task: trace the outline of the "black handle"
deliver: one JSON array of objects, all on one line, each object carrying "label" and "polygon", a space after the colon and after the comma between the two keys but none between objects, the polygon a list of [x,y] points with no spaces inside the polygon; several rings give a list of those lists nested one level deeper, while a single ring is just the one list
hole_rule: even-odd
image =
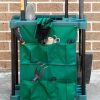
[{"label": "black handle", "polygon": [[21,0],[21,20],[25,20],[25,15],[27,3],[27,0]]},{"label": "black handle", "polygon": [[68,0],[65,0],[65,18],[68,18]]},{"label": "black handle", "polygon": [[84,16],[84,0],[79,0],[79,17],[81,20]]},{"label": "black handle", "polygon": [[[21,0],[21,20],[25,20],[25,12],[27,4],[27,0]],[[84,10],[84,0],[79,0],[79,18],[83,18],[84,14],[83,16]],[[65,17],[68,18],[68,0],[65,0]]]},{"label": "black handle", "polygon": [[[25,20],[25,13],[27,4],[27,0],[21,0],[21,20]],[[68,0],[65,0],[65,18],[68,18]]]}]

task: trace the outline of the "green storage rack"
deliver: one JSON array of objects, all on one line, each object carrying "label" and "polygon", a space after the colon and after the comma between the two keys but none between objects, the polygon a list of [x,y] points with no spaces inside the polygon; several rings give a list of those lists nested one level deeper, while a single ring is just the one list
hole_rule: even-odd
[{"label": "green storage rack", "polygon": [[[83,0],[79,0],[79,16],[72,15],[68,16],[68,1],[66,0],[65,3],[65,17],[64,15],[56,16],[49,15],[45,16],[39,15],[36,16],[35,20],[25,20],[25,9],[27,2],[26,0],[21,4],[25,3],[24,4],[24,9],[22,9],[21,14],[20,16],[17,15],[12,18],[10,24],[11,29],[12,57],[12,89],[11,100],[86,100],[85,77],[85,37],[86,23],[86,19],[83,15],[83,5],[84,1]],[[79,29],[79,56],[81,64],[80,65],[82,70],[82,74],[81,83],[78,83],[78,67],[76,53],[77,35]],[[41,36],[40,36],[43,32],[48,33],[45,38],[51,37],[56,40],[58,41],[52,44],[45,44],[40,42]],[[20,81],[19,83],[18,76],[18,41],[19,39],[20,59]],[[37,33],[42,33],[40,34]]]}]

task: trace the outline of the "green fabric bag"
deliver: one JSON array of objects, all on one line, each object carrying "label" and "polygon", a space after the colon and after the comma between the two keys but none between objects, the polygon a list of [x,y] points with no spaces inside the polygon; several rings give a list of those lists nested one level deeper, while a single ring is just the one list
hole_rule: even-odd
[{"label": "green fabric bag", "polygon": [[[42,23],[43,26],[46,19],[47,18],[38,20],[35,22],[34,26],[28,25],[24,25],[20,27],[20,32],[22,37],[25,42],[25,44],[21,44],[20,47],[20,71],[21,89],[21,100],[75,100],[76,90],[77,73],[76,60],[76,42],[77,32],[77,28],[73,26],[71,26],[60,24],[55,24],[51,23],[46,26],[49,26],[51,28],[50,33],[49,31],[48,37],[51,37],[59,39],[60,40],[56,43],[48,45],[46,43],[45,45],[37,43],[36,35],[37,25],[38,24],[42,21],[40,20],[44,21]],[[35,75],[35,69],[39,66],[37,63],[37,62],[41,62],[47,66],[49,66],[45,69],[44,73],[41,78],[33,83],[32,80],[34,79]],[[57,78],[56,79],[55,81],[49,81],[53,78]],[[72,43],[68,43],[71,39]]]},{"label": "green fabric bag", "polygon": [[73,39],[74,41],[75,43],[76,41],[77,33],[76,35],[77,31],[77,28],[72,26],[64,25],[60,24],[62,25],[58,24],[59,25],[55,24],[57,25],[53,24],[52,23],[51,30],[49,36],[54,37],[54,36],[60,39],[60,43],[68,44],[67,43],[67,42],[69,39]]},{"label": "green fabric bag", "polygon": [[21,83],[21,100],[74,100],[75,97],[75,93],[74,92],[76,91],[75,87],[75,83],[68,84],[64,83],[60,83],[55,81],[35,81],[37,82],[27,81],[23,80]]}]

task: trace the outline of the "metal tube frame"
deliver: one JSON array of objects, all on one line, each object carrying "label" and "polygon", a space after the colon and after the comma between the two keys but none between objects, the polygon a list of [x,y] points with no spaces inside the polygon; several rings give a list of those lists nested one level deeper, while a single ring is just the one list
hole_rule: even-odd
[{"label": "metal tube frame", "polygon": [[[24,0],[24,10],[21,11],[21,20],[25,20],[25,13],[27,4],[27,0]],[[65,0],[65,18],[68,18],[68,0]]]},{"label": "metal tube frame", "polygon": [[[81,84],[82,88],[82,95],[85,95],[85,84],[86,86],[85,78],[86,74],[85,76],[85,30],[83,29],[79,29],[79,53],[81,64],[80,62],[81,66],[80,64],[82,71],[82,80]],[[79,0],[79,17],[81,20],[84,16],[84,0]]]},{"label": "metal tube frame", "polygon": [[[27,0],[23,0],[24,1],[24,9],[23,10],[21,10],[21,20],[25,20],[25,12],[26,12]],[[21,2],[21,3],[23,3]],[[22,5],[22,4],[21,5]]]},{"label": "metal tube frame", "polygon": [[14,33],[16,31],[13,29],[11,29],[11,57],[12,63],[11,64],[12,68],[11,72],[12,72],[11,78],[12,76],[12,93],[10,94],[15,95],[15,86],[18,85],[18,41]]},{"label": "metal tube frame", "polygon": [[[79,50],[80,62],[81,60],[80,64],[82,71],[82,80],[81,84],[82,88],[82,95],[85,95],[85,84],[86,84],[85,80],[86,82],[85,75],[86,77],[85,72],[85,30],[83,29],[79,29]],[[84,15],[84,0],[79,0],[79,18],[82,19],[83,19]],[[65,0],[65,17],[68,18],[68,0]]]},{"label": "metal tube frame", "polygon": [[[11,53],[12,63],[12,95],[15,95],[15,85],[19,84],[18,83],[18,42],[17,38],[14,33],[16,31],[13,29],[11,29],[11,47],[12,55]],[[81,83],[82,87],[82,95],[85,95],[85,30],[81,29],[79,29],[79,54],[81,61],[82,75],[82,85]],[[79,17],[81,20],[84,16],[84,0],[79,0]],[[25,10],[21,11],[21,20],[25,20],[25,13],[27,2],[27,0],[24,0],[24,9]],[[68,0],[65,0],[65,17],[68,18]]]},{"label": "metal tube frame", "polygon": [[[15,95],[15,86],[19,84],[18,79],[18,40],[15,34],[17,30],[16,31],[16,27],[15,30],[13,27],[11,30],[11,58],[12,62],[11,63],[11,68],[12,66],[11,70],[12,76],[11,74],[12,82],[12,87],[11,85],[12,89],[12,93],[11,91],[12,96]],[[24,0],[24,10],[21,10],[21,20],[25,20],[25,13],[27,2],[27,0]],[[22,3],[22,2],[21,1],[21,3]]]},{"label": "metal tube frame", "polygon": [[65,18],[68,18],[68,0],[65,0]]}]

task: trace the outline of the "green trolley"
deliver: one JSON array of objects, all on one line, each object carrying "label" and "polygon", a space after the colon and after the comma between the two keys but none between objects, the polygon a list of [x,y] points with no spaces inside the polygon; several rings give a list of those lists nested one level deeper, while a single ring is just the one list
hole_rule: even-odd
[{"label": "green trolley", "polygon": [[[27,4],[27,0],[23,1],[23,0],[21,2],[23,6],[21,8],[21,14],[19,17],[18,15],[14,16],[13,17],[10,22],[11,32],[11,39],[12,47],[11,45],[12,54],[11,52],[12,58],[12,89],[11,96],[10,100],[86,100],[86,93],[85,64],[85,37],[86,23],[86,19],[83,15],[83,6],[84,0],[79,0],[79,16],[73,15],[68,15],[68,1],[66,0],[65,3],[65,15],[55,16],[57,15],[37,15],[35,19],[33,20],[25,20],[25,8]],[[20,77],[18,80],[18,44],[19,42],[20,56],[20,61],[19,59],[20,65]],[[79,38],[79,53],[76,52],[77,38],[78,36]],[[81,77],[79,80],[78,70],[81,69]],[[78,31],[79,29],[79,34],[77,37]],[[20,78],[20,83],[19,81]]]}]

